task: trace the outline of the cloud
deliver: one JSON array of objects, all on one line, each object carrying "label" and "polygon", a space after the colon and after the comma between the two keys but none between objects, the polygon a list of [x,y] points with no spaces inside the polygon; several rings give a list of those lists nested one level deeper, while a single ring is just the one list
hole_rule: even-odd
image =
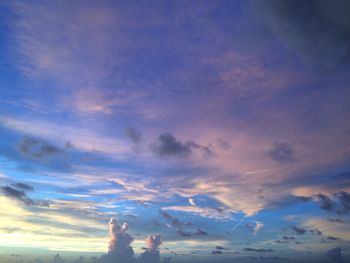
[{"label": "cloud", "polygon": [[46,159],[46,157],[48,157],[59,154],[63,152],[63,149],[57,147],[43,140],[35,138],[35,137],[34,137],[27,136],[23,137],[19,145],[19,149],[22,154],[30,158],[32,158],[42,160]]},{"label": "cloud", "polygon": [[293,148],[291,148],[291,146],[286,143],[284,143],[278,142],[280,143],[275,143],[273,147],[269,150],[267,151],[267,155],[273,159],[273,160],[284,163],[286,162],[290,162],[295,160],[295,152]]},{"label": "cloud", "polygon": [[[141,254],[139,258],[135,258],[133,249],[131,246],[131,244],[134,240],[132,236],[128,233],[128,223],[119,224],[116,218],[111,218],[109,222],[109,233],[110,237],[108,249],[108,254],[101,257],[98,262],[101,263],[134,263],[138,262],[143,263],[160,263],[160,256],[159,247],[162,243],[160,234],[152,234],[147,237],[146,242],[147,248],[144,248],[146,251]],[[170,258],[164,258],[162,262],[165,263],[170,261]]]},{"label": "cloud", "polygon": [[195,233],[196,236],[207,235],[209,234],[207,232],[202,230],[203,229],[198,228],[196,232]]},{"label": "cloud", "polygon": [[319,202],[320,206],[320,208],[327,211],[331,211],[340,214],[345,214],[349,213],[350,209],[350,194],[344,191],[339,191],[341,192],[336,192],[331,195],[331,197],[321,193],[316,194],[315,197],[318,202]]},{"label": "cloud", "polygon": [[267,27],[285,46],[299,55],[302,59],[320,69],[332,69],[349,63],[350,51],[350,22],[349,18],[350,10],[350,4],[347,0],[329,1],[320,0],[301,1],[297,4],[292,0],[281,1],[275,0],[262,1],[264,2],[255,1],[251,1],[254,10],[262,19]]},{"label": "cloud", "polygon": [[173,134],[169,133],[163,133],[158,136],[157,142],[152,145],[153,150],[158,156],[165,157],[180,157],[184,158],[190,156],[194,150],[199,150],[205,157],[209,157],[214,155],[214,153],[209,147],[201,145],[191,140],[184,142],[179,141]]},{"label": "cloud", "polygon": [[194,142],[188,141],[184,143],[183,143],[179,141],[175,138],[175,136],[170,133],[165,133],[158,136],[158,142],[155,144],[153,148],[154,152],[160,156],[169,156],[186,157],[192,153],[193,143]]},{"label": "cloud", "polygon": [[159,247],[161,244],[161,236],[158,234],[154,235],[149,235],[146,240],[146,243],[148,247],[148,250],[147,250],[140,255],[140,257],[139,261],[143,263],[156,263],[160,262],[160,258]]},{"label": "cloud", "polygon": [[196,204],[193,198],[189,198],[188,201],[191,206],[196,206]]},{"label": "cloud", "polygon": [[320,207],[321,209],[329,211],[333,209],[334,206],[330,198],[327,196],[321,193],[318,193],[316,196],[316,197],[319,201],[320,203]]},{"label": "cloud", "polygon": [[138,145],[141,143],[142,139],[142,135],[141,131],[139,131],[132,127],[128,127],[126,130],[126,133],[128,137],[132,142],[134,144],[133,148],[134,152],[137,152],[138,150]]},{"label": "cloud", "polygon": [[126,132],[129,138],[133,143],[137,144],[141,142],[142,138],[142,133],[134,128],[132,127],[128,127],[126,130]]},{"label": "cloud", "polygon": [[131,244],[134,240],[131,235],[127,232],[128,228],[127,223],[120,225],[116,218],[111,218],[109,222],[109,231],[110,239],[108,249],[108,254],[103,256],[100,260],[101,263],[107,263],[118,262],[127,263],[134,262],[134,252]]},{"label": "cloud", "polygon": [[327,252],[327,256],[335,263],[340,263],[344,262],[344,259],[342,255],[341,249],[340,247],[336,247],[336,248],[331,249],[328,251]]},{"label": "cloud", "polygon": [[256,224],[254,228],[254,235],[256,235],[260,229],[261,230],[264,226],[264,224],[262,222],[256,221],[255,222]]},{"label": "cloud", "polygon": [[149,235],[146,240],[146,243],[149,249],[152,250],[158,250],[160,245],[162,244],[161,238],[162,237],[158,234],[154,235]]},{"label": "cloud", "polygon": [[192,213],[198,215],[202,217],[215,219],[222,220],[231,220],[232,218],[232,214],[237,212],[231,209],[225,209],[217,208],[219,209],[208,207],[188,206],[170,206],[168,207],[163,207],[162,210],[168,210],[184,212]]},{"label": "cloud", "polygon": [[217,250],[228,250],[228,248],[223,248],[225,247],[219,246],[218,245],[214,248]]},{"label": "cloud", "polygon": [[260,230],[264,227],[264,224],[261,222],[257,221],[253,221],[253,223],[246,224],[245,226],[248,228],[253,229],[253,234],[256,235],[259,231]]},{"label": "cloud", "polygon": [[306,229],[295,226],[291,226],[290,228],[297,234],[298,234],[302,235],[306,233],[307,230]]},{"label": "cloud", "polygon": [[23,191],[13,188],[9,186],[1,186],[0,189],[2,193],[6,196],[20,201],[27,205],[34,205],[35,203],[33,200],[26,195],[25,191]]},{"label": "cloud", "polygon": [[244,251],[253,252],[263,253],[268,252],[274,252],[274,250],[270,249],[254,248],[248,247],[243,249]]},{"label": "cloud", "polygon": [[[313,235],[319,235],[319,236],[323,234],[322,231],[319,230],[315,228],[308,229],[296,226],[290,226],[286,228],[283,230],[290,229],[294,232],[294,233],[299,235],[303,235],[307,233],[309,233]],[[287,239],[286,237],[285,239]]]},{"label": "cloud", "polygon": [[220,250],[214,250],[210,253],[214,255],[220,254],[219,255],[223,254],[224,253]]},{"label": "cloud", "polygon": [[34,188],[31,186],[27,184],[23,183],[19,183],[21,182],[17,183],[16,183],[11,186],[15,187],[17,189],[25,191],[34,191]]}]

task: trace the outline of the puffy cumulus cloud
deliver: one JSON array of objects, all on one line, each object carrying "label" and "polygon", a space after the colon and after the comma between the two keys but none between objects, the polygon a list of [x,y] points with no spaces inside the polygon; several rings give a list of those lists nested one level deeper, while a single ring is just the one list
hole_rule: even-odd
[{"label": "puffy cumulus cloud", "polygon": [[133,241],[134,240],[131,235],[127,232],[128,228],[128,224],[124,222],[121,226],[115,218],[111,218],[109,222],[109,230],[110,238],[108,254],[114,256],[118,258],[124,262],[131,262],[133,258],[134,253],[133,249],[130,245]]},{"label": "puffy cumulus cloud", "polygon": [[288,48],[298,54],[306,61],[321,69],[332,69],[349,63],[350,51],[350,3],[345,0],[337,0],[333,1],[321,0],[299,1],[290,0],[284,1],[273,0],[263,1],[251,1],[254,11],[262,19],[269,30],[280,39],[283,44]]},{"label": "puffy cumulus cloud", "polygon": [[209,147],[201,145],[191,140],[184,142],[179,141],[173,134],[169,133],[164,133],[159,135],[156,142],[152,144],[152,148],[154,152],[159,156],[164,157],[180,157],[184,158],[190,156],[195,150],[200,151],[204,157],[209,157],[214,155],[214,153]]},{"label": "puffy cumulus cloud", "polygon": [[161,236],[158,234],[154,235],[149,235],[146,240],[146,243],[149,249],[152,250],[158,250],[158,249],[162,242],[161,241]]},{"label": "puffy cumulus cloud", "polygon": [[158,234],[154,235],[149,235],[146,240],[146,243],[148,248],[145,252],[140,255],[139,261],[143,263],[156,263],[160,262],[160,258],[159,247],[162,242],[161,241],[161,236]]},{"label": "puffy cumulus cloud", "polygon": [[[138,262],[143,263],[160,263],[160,256],[159,247],[162,243],[160,234],[149,235],[146,240],[147,247],[145,252],[141,254],[139,258],[135,258],[133,248],[130,246],[134,239],[128,232],[128,224],[126,223],[120,224],[116,218],[111,218],[109,222],[109,231],[110,239],[108,249],[108,254],[101,257],[98,262],[101,263],[134,263]],[[170,258],[165,258],[162,262],[169,262]]]},{"label": "puffy cumulus cloud", "polygon": [[327,251],[327,255],[332,261],[332,262],[336,263],[340,263],[344,262],[344,259],[342,255],[342,251],[340,247],[335,247],[337,248],[329,249],[331,250]]},{"label": "puffy cumulus cloud", "polygon": [[113,263],[117,262],[126,263],[135,262],[133,247],[132,249],[131,244],[134,240],[131,235],[127,232],[128,228],[127,223],[119,224],[116,218],[111,218],[109,222],[109,233],[110,237],[108,249],[108,254],[103,256],[102,257],[99,262],[102,263]]}]

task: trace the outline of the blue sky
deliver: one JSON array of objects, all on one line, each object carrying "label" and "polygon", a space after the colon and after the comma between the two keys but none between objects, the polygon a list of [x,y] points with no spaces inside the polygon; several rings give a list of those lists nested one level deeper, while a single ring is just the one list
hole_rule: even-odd
[{"label": "blue sky", "polygon": [[[345,262],[350,256],[350,159],[350,92],[349,88],[350,36],[349,4],[345,1],[221,1],[5,1],[0,4],[0,199],[0,257],[9,262],[62,262],[121,262],[120,253],[133,250],[131,257],[122,261],[161,262],[210,262],[279,262]],[[125,221],[129,229],[122,228]]]}]

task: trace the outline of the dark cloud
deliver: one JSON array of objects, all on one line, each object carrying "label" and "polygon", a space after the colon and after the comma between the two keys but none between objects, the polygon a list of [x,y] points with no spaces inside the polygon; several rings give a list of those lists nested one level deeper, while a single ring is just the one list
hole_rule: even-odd
[{"label": "dark cloud", "polygon": [[134,128],[132,127],[128,127],[126,130],[126,132],[129,138],[133,143],[137,144],[141,142],[142,138],[142,133]]},{"label": "dark cloud", "polygon": [[336,198],[337,198],[339,202],[339,206],[338,213],[343,214],[345,214],[349,212],[350,210],[350,194],[346,192],[342,191],[334,194]]},{"label": "dark cloud", "polygon": [[220,254],[220,255],[224,253],[220,250],[213,250],[211,253],[211,254],[216,255]]},{"label": "dark cloud", "polygon": [[329,236],[324,240],[331,241],[336,241],[341,239],[333,236]]},{"label": "dark cloud", "polygon": [[327,252],[327,256],[333,261],[331,262],[338,263],[343,263],[344,261],[344,257],[343,259],[341,248],[339,247],[331,249]]},{"label": "dark cloud", "polygon": [[228,248],[225,248],[221,246],[216,246],[215,249],[218,250],[228,250]]},{"label": "dark cloud", "polygon": [[333,203],[329,197],[321,193],[318,193],[316,196],[316,197],[320,203],[320,207],[321,209],[329,211],[333,209],[334,206]]},{"label": "dark cloud", "polygon": [[27,184],[23,183],[14,183],[16,184],[11,185],[15,188],[19,190],[26,191],[34,191],[34,188],[31,186]]},{"label": "dark cloud", "polygon": [[32,158],[39,160],[45,160],[46,158],[54,156],[60,154],[64,152],[64,149],[62,148],[57,147],[45,141],[34,137],[26,136],[25,137],[24,136],[19,144],[19,149],[22,154],[27,157]]},{"label": "dark cloud", "polygon": [[179,228],[177,232],[180,236],[184,237],[188,237],[192,236],[192,233],[187,231],[184,231],[181,227],[180,230]]},{"label": "dark cloud", "polygon": [[[320,230],[316,229],[307,229],[296,226],[290,226],[284,229],[285,230],[290,229],[295,233],[299,235],[303,235],[307,233],[309,233],[315,235],[322,235],[322,232]],[[286,237],[284,237],[285,240],[289,239]],[[288,237],[291,239],[295,238],[293,237]]]},{"label": "dark cloud", "polygon": [[282,244],[287,244],[291,242],[295,242],[296,240],[297,239],[293,236],[283,236],[281,239],[275,240],[275,243]]},{"label": "dark cloud", "polygon": [[184,143],[176,139],[176,137],[170,133],[159,134],[157,142],[152,145],[153,150],[158,156],[165,157],[187,157],[193,153],[193,151],[198,150],[206,157],[214,156],[214,153],[209,147],[201,145],[195,142],[190,140],[185,142]]},{"label": "dark cloud", "polygon": [[312,229],[308,230],[311,234],[320,235],[322,235],[322,232],[320,230],[316,229]]},{"label": "dark cloud", "polygon": [[195,233],[196,236],[207,235],[208,235],[208,233],[204,231],[199,228],[198,228],[196,232]]},{"label": "dark cloud", "polygon": [[288,162],[295,161],[295,152],[293,148],[291,148],[291,146],[286,143],[275,143],[271,149],[267,151],[267,155],[273,159],[274,160],[280,162]]},{"label": "dark cloud", "polygon": [[248,247],[243,249],[244,251],[255,252],[261,253],[270,252],[274,252],[274,250],[270,249],[254,248]]},{"label": "dark cloud", "polygon": [[335,69],[343,65],[348,65],[350,61],[350,2],[346,0],[335,0],[331,1],[325,0],[311,0],[307,1],[297,0],[286,0],[282,1],[276,0],[269,0],[265,1],[251,1],[253,9],[263,21],[267,28],[288,48],[299,55],[305,61],[315,66],[319,69],[326,70]]},{"label": "dark cloud", "polygon": [[27,205],[34,205],[35,203],[33,200],[26,195],[25,191],[18,190],[9,186],[3,186],[1,187],[0,188],[1,192],[6,196],[10,198],[15,199],[22,202]]},{"label": "dark cloud", "polygon": [[318,193],[315,197],[318,202],[319,202],[320,206],[321,209],[334,212],[338,214],[346,214],[350,212],[350,194],[346,192],[342,191],[334,193],[333,193],[331,197],[321,193]]},{"label": "dark cloud", "polygon": [[295,226],[291,226],[290,228],[296,233],[298,234],[302,234],[301,235],[306,233],[307,230],[306,229]]},{"label": "dark cloud", "polygon": [[155,153],[159,155],[160,156],[176,156],[185,157],[192,153],[192,142],[189,141],[185,143],[183,143],[177,140],[172,134],[168,133],[165,133],[158,136],[158,140],[157,144],[155,144],[153,149]]},{"label": "dark cloud", "polygon": [[208,233],[200,228],[199,227],[196,231],[192,231],[186,230],[186,227],[191,227],[193,223],[189,222],[183,222],[178,219],[179,218],[174,217],[169,214],[165,212],[160,211],[161,216],[169,223],[166,225],[174,227],[179,236],[183,237],[198,236],[203,236],[208,235]]},{"label": "dark cloud", "polygon": [[142,135],[141,131],[139,131],[132,127],[128,127],[126,130],[126,133],[129,139],[132,141],[133,145],[133,150],[134,152],[138,152],[139,144],[141,143],[142,139]]},{"label": "dark cloud", "polygon": [[344,221],[339,218],[329,218],[328,220],[329,222],[340,223],[344,223]]}]

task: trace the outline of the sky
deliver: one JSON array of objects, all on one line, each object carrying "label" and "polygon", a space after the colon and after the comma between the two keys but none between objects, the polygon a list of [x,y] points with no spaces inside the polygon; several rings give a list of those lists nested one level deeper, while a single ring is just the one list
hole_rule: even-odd
[{"label": "sky", "polygon": [[191,0],[127,1],[54,0],[10,1],[0,1],[0,263],[172,263],[329,262],[348,262],[350,255],[350,5],[347,0],[335,0],[195,1]]}]

